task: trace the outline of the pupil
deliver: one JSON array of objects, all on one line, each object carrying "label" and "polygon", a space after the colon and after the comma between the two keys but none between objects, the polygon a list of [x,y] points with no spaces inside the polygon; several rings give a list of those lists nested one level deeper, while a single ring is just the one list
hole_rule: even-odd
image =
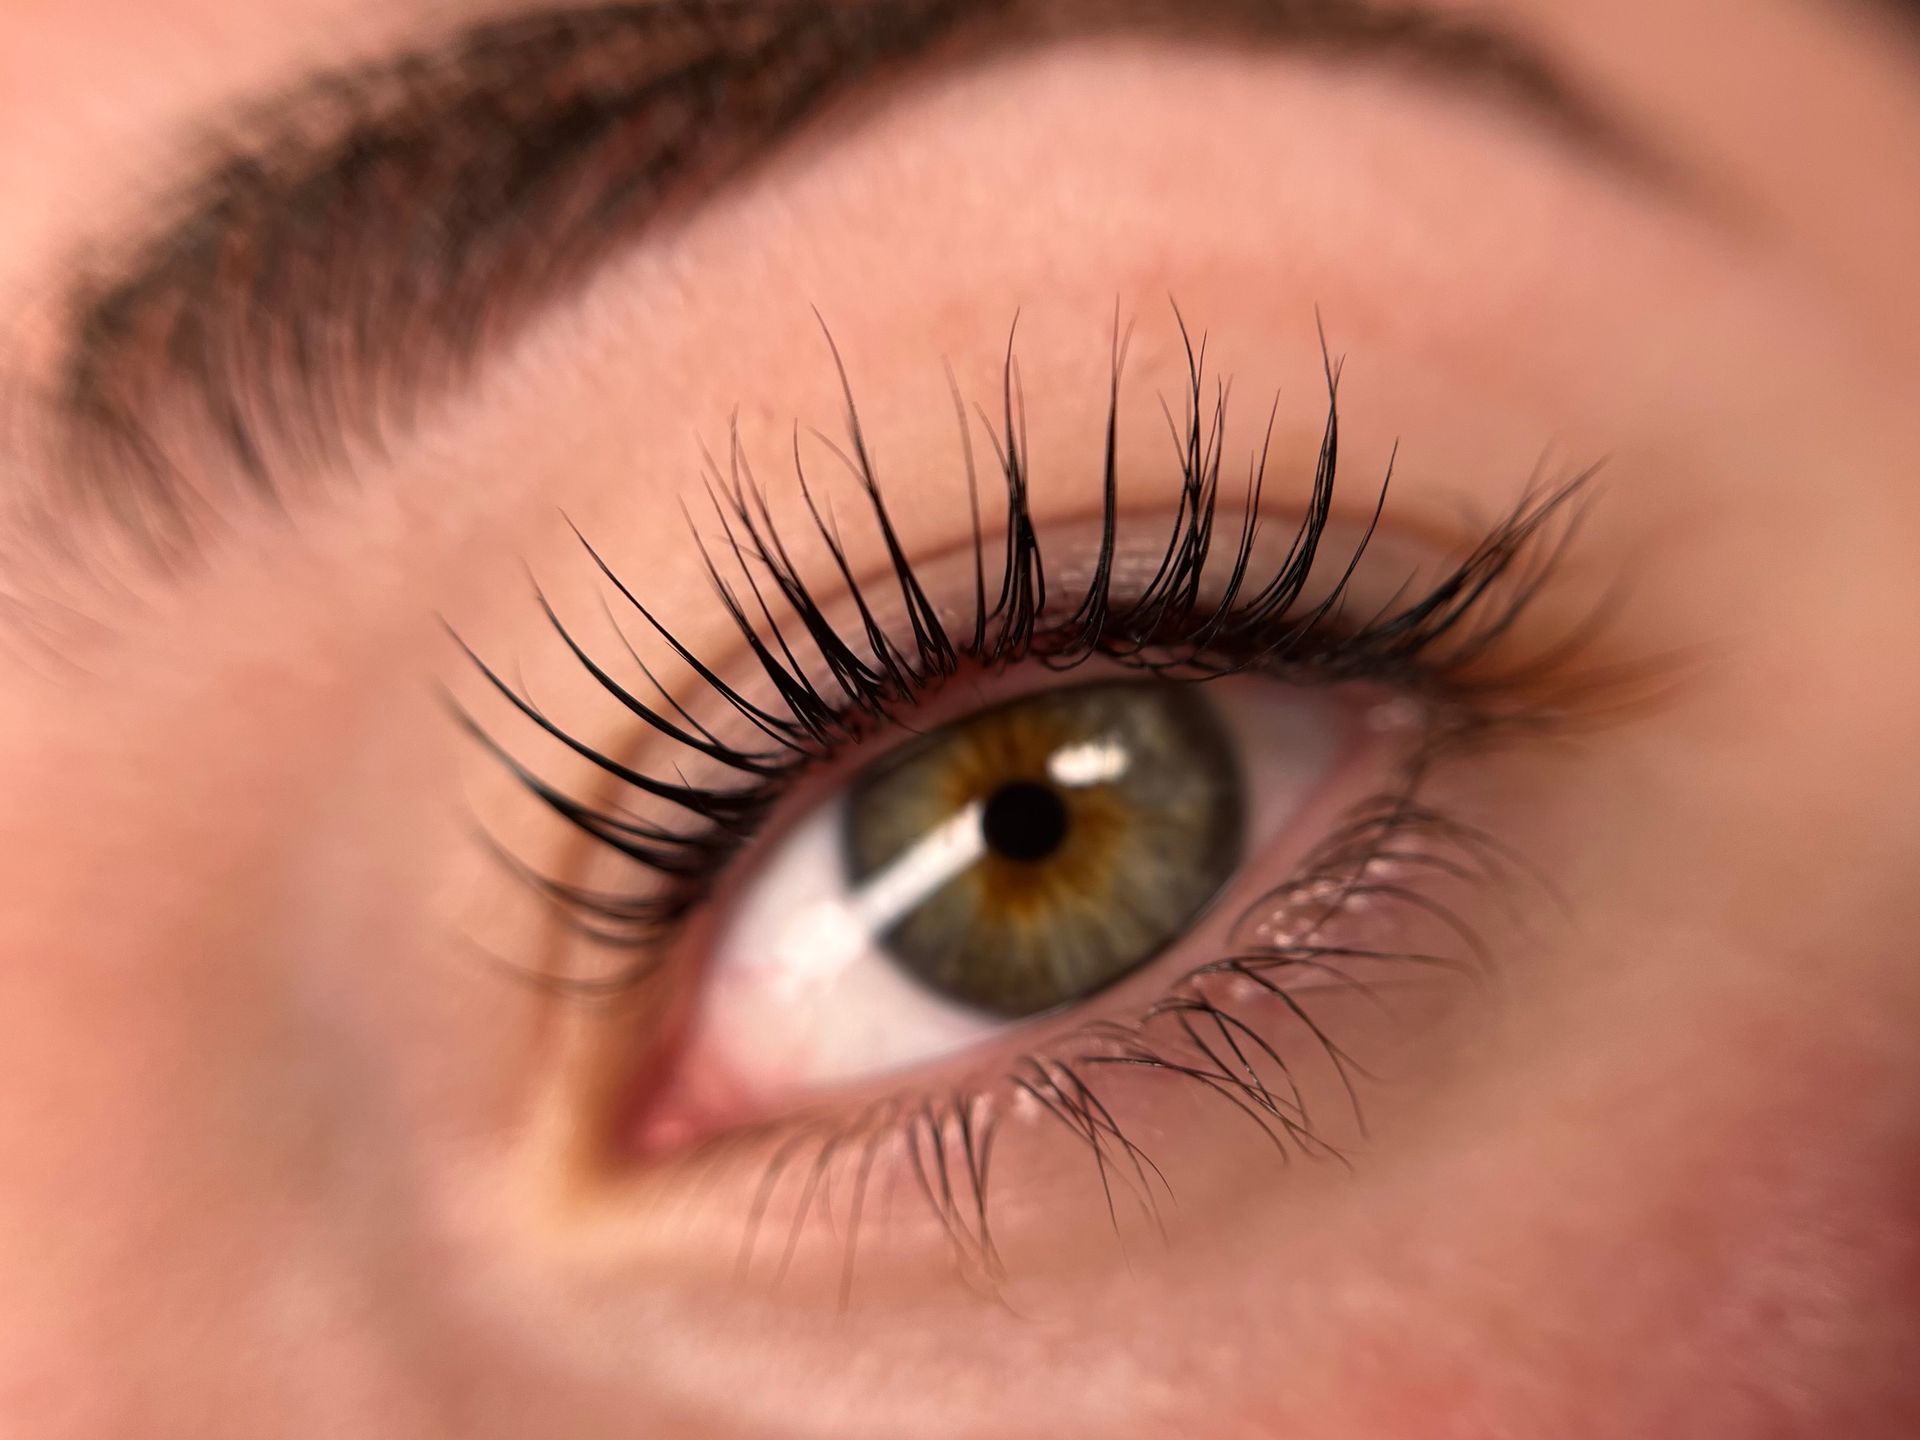
[{"label": "pupil", "polygon": [[1007,860],[1034,864],[1050,858],[1064,844],[1070,824],[1067,806],[1053,788],[1041,783],[1019,780],[1003,787],[988,800],[982,820],[983,835],[990,849]]}]

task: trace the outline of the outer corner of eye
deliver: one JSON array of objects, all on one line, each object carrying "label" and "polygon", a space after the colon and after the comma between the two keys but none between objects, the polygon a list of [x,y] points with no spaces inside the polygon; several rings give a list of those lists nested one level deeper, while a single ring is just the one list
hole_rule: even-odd
[{"label": "outer corner of eye", "polygon": [[874,758],[784,824],[746,863],[709,924],[688,1025],[671,1064],[620,1112],[625,1153],[658,1156],[782,1113],[991,1052],[1011,1035],[1063,1024],[1213,927],[1270,849],[1285,849],[1368,730],[1349,695],[1250,676],[1204,683],[1115,673],[1004,699]]}]

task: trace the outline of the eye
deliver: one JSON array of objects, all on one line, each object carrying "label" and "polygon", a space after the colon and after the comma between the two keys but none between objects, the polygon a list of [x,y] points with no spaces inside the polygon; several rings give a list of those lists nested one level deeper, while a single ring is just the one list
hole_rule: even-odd
[{"label": "eye", "polygon": [[974,544],[919,561],[896,525],[847,391],[849,443],[828,452],[851,468],[869,568],[851,558],[852,517],[800,475],[801,523],[779,522],[740,456],[715,486],[717,538],[702,537],[733,654],[703,656],[649,609],[645,585],[589,546],[618,648],[584,639],[543,599],[546,618],[614,715],[611,749],[589,742],[475,655],[483,675],[525,723],[599,774],[594,796],[551,782],[477,722],[471,730],[544,807],[594,843],[571,878],[506,857],[583,939],[581,988],[634,1001],[583,1042],[589,1125],[562,1122],[611,1173],[668,1188],[716,1186],[731,1199],[702,1213],[738,1223],[749,1269],[763,1223],[787,1222],[779,1275],[834,1195],[851,1206],[824,1234],[855,1233],[867,1199],[919,1194],[963,1267],[991,1277],[1002,1264],[986,1191],[1056,1185],[1077,1147],[1111,1218],[1119,1182],[1151,1217],[1158,1171],[1126,1131],[1143,1122],[1177,1163],[1213,1163],[1242,1131],[1287,1153],[1338,1154],[1365,1136],[1352,1036],[1374,1050],[1437,1015],[1475,972],[1472,931],[1452,920],[1451,893],[1498,868],[1501,848],[1426,795],[1434,767],[1504,725],[1539,718],[1537,696],[1574,650],[1563,639],[1546,663],[1499,662],[1555,566],[1578,484],[1532,492],[1480,541],[1451,553],[1377,536],[1383,492],[1336,509],[1337,408],[1331,404],[1311,482],[1284,507],[1263,501],[1267,445],[1256,441],[1245,492],[1223,495],[1226,387],[1212,406],[1195,346],[1172,494],[1160,509],[1121,510],[1119,370],[1111,388],[1099,523],[1039,524],[1010,361],[1002,416],[986,430],[1005,488],[1002,514],[981,513],[970,441],[961,447]]},{"label": "eye", "polygon": [[649,1116],[654,1136],[711,1128],[829,1084],[849,1082],[947,1056],[1114,987],[1179,945],[1327,777],[1341,752],[1348,707],[1329,695],[1248,677],[1204,685],[1158,678],[1066,684],[991,705],[880,757],[809,808],[732,893],[707,961],[702,999],[674,1094]]}]

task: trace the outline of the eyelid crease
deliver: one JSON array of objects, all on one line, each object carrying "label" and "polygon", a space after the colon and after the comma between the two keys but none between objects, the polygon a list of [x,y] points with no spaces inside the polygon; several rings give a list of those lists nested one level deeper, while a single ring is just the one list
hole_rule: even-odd
[{"label": "eyelid crease", "polygon": [[492,344],[510,337],[541,305],[575,287],[634,230],[737,173],[832,101],[883,73],[938,54],[977,58],[1010,47],[1120,29],[1295,46],[1321,53],[1401,60],[1517,105],[1593,151],[1639,169],[1639,151],[1550,65],[1511,34],[1407,4],[1330,0],[1299,6],[1241,0],[652,0],[481,23],[435,48],[321,77],[240,120],[248,137],[192,187],[172,224],[76,291],[60,403],[78,501],[166,557],[191,549],[227,502],[220,479],[180,460],[178,442],[211,438],[233,467],[243,496],[287,503],[301,483],[341,466],[355,446],[403,434],[431,395],[460,383]]}]

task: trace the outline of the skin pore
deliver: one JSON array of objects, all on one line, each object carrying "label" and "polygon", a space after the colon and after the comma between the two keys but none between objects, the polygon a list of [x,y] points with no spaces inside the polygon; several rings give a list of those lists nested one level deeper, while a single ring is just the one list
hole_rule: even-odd
[{"label": "skin pore", "polygon": [[[1404,26],[1314,20],[1279,38],[1171,26],[1153,5],[941,35],[831,87],[795,126],[576,236],[566,253],[455,189],[322,189],[304,218],[338,285],[288,282],[269,325],[241,298],[291,184],[247,192],[196,293],[226,393],[169,344],[178,296],[76,342],[76,324],[207,214],[209,158],[275,141],[279,181],[331,162],[341,128],[301,107],[296,146],[260,128],[263,102],[445,45],[477,17],[428,2],[14,6],[0,21],[0,291],[7,323],[0,605],[0,1415],[33,1436],[1127,1436],[1907,1436],[1920,1427],[1920,1082],[1915,721],[1920,357],[1920,40],[1892,8],[1824,0],[1551,0],[1430,10],[1499,40],[1409,47]],[[983,1287],[908,1202],[870,1230],[848,1295],[832,1225],[816,1218],[782,1283],[736,1269],[754,1169],[633,1164],[606,1135],[675,1023],[658,991],[580,1005],[514,978],[603,967],[493,848],[586,884],[605,862],[451,717],[449,699],[541,773],[589,797],[606,778],[530,731],[448,639],[448,628],[593,747],[671,773],[676,757],[592,682],[543,620],[527,572],[567,622],[615,646],[576,526],[679,641],[733,676],[744,659],[682,511],[706,515],[708,463],[737,443],[811,575],[825,572],[792,470],[796,426],[845,442],[841,358],[904,550],[950,583],[971,528],[952,389],[997,416],[1013,323],[1036,521],[1065,552],[1099,512],[1115,313],[1134,324],[1119,404],[1125,513],[1163,516],[1174,503],[1161,401],[1190,380],[1169,296],[1231,391],[1222,488],[1236,494],[1279,396],[1263,509],[1282,538],[1298,525],[1327,417],[1326,352],[1341,358],[1339,528],[1352,544],[1393,466],[1375,608],[1393,593],[1395,556],[1458,556],[1543,484],[1599,466],[1575,541],[1510,640],[1521,661],[1604,614],[1587,662],[1622,674],[1658,662],[1658,692],[1445,762],[1432,789],[1540,877],[1452,899],[1490,950],[1498,993],[1362,1037],[1387,1073],[1348,1163],[1274,1160],[1227,1110],[1170,1093],[1141,1099],[1179,1204],[1110,1226],[1084,1153],[1017,1132],[996,1197],[1010,1274]],[[1263,864],[1271,884],[1387,772],[1364,759],[1285,824]],[[274,432],[250,466],[220,412],[307,414],[315,386],[335,386],[344,423]],[[891,573],[846,475],[809,451],[860,578]],[[445,237],[428,214],[493,222],[457,284],[428,283],[404,257]],[[712,914],[680,937],[676,996],[696,995]],[[599,197],[643,145],[572,158]],[[365,102],[394,126],[447,123],[412,93]],[[645,660],[697,705],[665,644],[630,627]],[[154,486],[184,497],[181,525],[155,524]],[[286,367],[295,321],[327,361]],[[470,313],[484,344],[446,343]]]}]

